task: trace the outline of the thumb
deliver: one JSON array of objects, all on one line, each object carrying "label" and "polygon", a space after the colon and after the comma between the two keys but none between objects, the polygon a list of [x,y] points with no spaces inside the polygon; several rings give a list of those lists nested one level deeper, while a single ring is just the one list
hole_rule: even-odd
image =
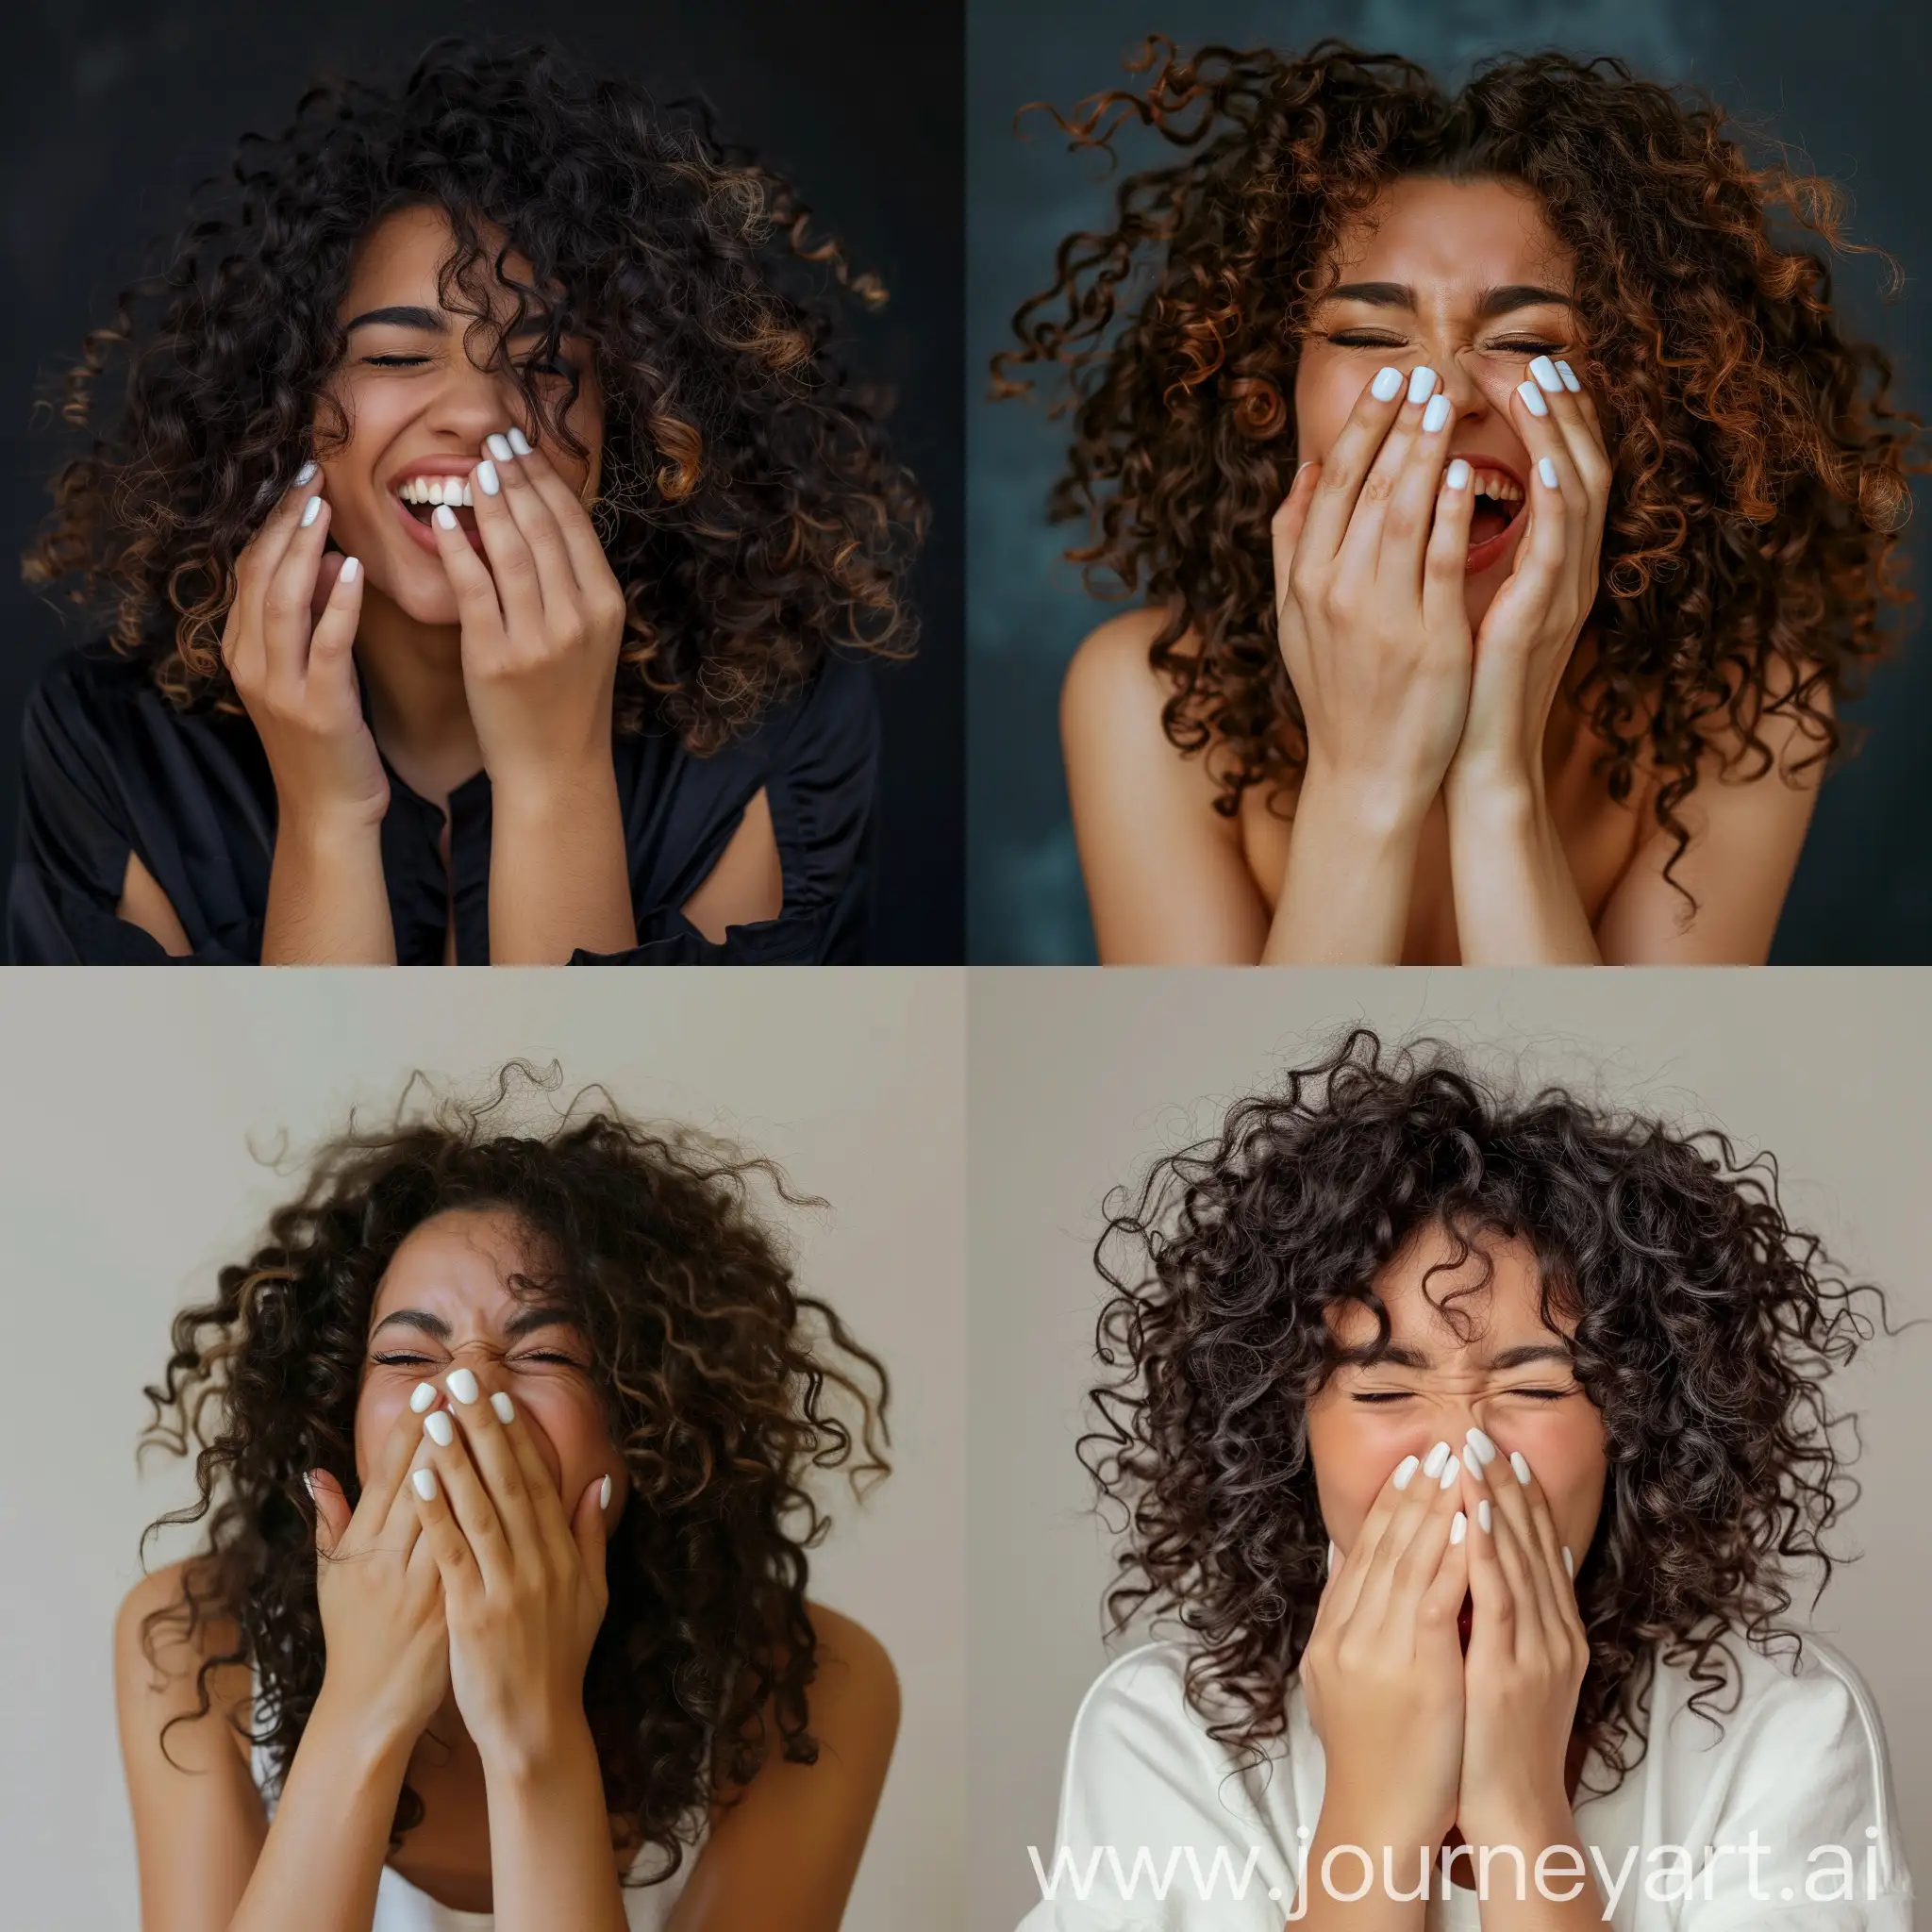
[{"label": "thumb", "polygon": [[605,1564],[609,1521],[608,1499],[614,1493],[611,1478],[606,1475],[592,1481],[580,1498],[572,1522],[572,1531],[587,1574],[602,1587],[605,1583]]},{"label": "thumb", "polygon": [[1277,616],[1287,593],[1289,575],[1322,471],[1322,464],[1317,459],[1299,464],[1289,492],[1272,518],[1271,530],[1274,582],[1274,603]]},{"label": "thumb", "polygon": [[332,1556],[348,1525],[353,1511],[338,1480],[325,1469],[306,1471],[303,1478],[315,1506],[315,1534],[318,1553],[325,1557]]}]

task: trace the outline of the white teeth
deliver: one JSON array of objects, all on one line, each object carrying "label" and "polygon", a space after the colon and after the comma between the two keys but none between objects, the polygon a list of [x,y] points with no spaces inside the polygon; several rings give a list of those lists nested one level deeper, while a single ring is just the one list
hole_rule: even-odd
[{"label": "white teeth", "polygon": [[1524,491],[1510,478],[1499,473],[1476,469],[1473,486],[1475,493],[1501,503],[1518,502],[1524,500]]},{"label": "white teeth", "polygon": [[475,507],[470,480],[460,477],[418,476],[408,479],[398,487],[397,495],[406,503]]}]

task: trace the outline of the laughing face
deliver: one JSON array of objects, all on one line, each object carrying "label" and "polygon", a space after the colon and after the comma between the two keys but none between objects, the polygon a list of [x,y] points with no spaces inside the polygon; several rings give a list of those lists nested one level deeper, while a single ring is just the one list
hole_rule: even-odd
[{"label": "laughing face", "polygon": [[1324,458],[1368,383],[1383,366],[1433,368],[1453,408],[1449,450],[1472,463],[1477,494],[1467,562],[1466,596],[1473,629],[1510,571],[1521,532],[1530,459],[1509,422],[1508,400],[1538,354],[1579,361],[1585,347],[1579,317],[1571,303],[1574,265],[1529,191],[1497,179],[1460,183],[1424,177],[1394,182],[1344,234],[1334,265],[1335,286],[1311,315],[1294,384],[1300,458]]},{"label": "laughing face", "polygon": [[[384,596],[421,625],[456,625],[458,611],[427,522],[438,503],[449,503],[480,555],[467,480],[485,452],[484,438],[516,426],[535,442],[540,434],[517,388],[506,373],[487,369],[491,343],[484,330],[472,350],[464,338],[475,318],[441,306],[438,273],[456,246],[448,222],[440,209],[417,208],[388,215],[358,245],[339,315],[348,331],[348,347],[329,389],[349,427],[347,442],[320,450],[336,548],[362,559],[370,594]],[[587,504],[595,497],[602,443],[603,406],[591,344],[581,338],[564,337],[558,364],[535,373],[540,392],[554,388],[559,404],[575,369],[581,390],[563,420],[590,453],[588,461],[575,458],[554,438],[542,439],[545,457]],[[507,346],[513,359],[530,356],[542,341],[535,315]],[[491,312],[500,327],[515,313],[511,289],[493,288]],[[506,272],[527,285],[530,265],[511,253]]]}]

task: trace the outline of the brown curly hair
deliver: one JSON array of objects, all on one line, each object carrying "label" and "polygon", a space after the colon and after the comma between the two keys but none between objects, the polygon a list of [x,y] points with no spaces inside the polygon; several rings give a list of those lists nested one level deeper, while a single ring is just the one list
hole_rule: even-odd
[{"label": "brown curly hair", "polygon": [[[1377,1280],[1415,1237],[1434,1227],[1450,1237],[1455,1267],[1507,1238],[1534,1251],[1544,1323],[1568,1318],[1576,1378],[1601,1414],[1608,1470],[1599,1525],[1575,1579],[1590,1651],[1576,1726],[1619,1783],[1645,1751],[1644,1701],[1654,1652],[1689,1668],[1696,1709],[1740,1689],[1729,1636],[1764,1649],[1802,1641],[1779,1626],[1792,1561],[1834,1567],[1822,1539],[1855,1494],[1821,1382],[1876,1332],[1859,1299],[1872,1295],[1889,1333],[1883,1291],[1840,1277],[1818,1239],[1785,1218],[1771,1157],[1742,1161],[1721,1132],[1683,1133],[1659,1119],[1614,1115],[1555,1088],[1518,1097],[1479,1077],[1451,1047],[1429,1040],[1390,1049],[1360,1027],[1272,1091],[1237,1101],[1216,1137],[1157,1162],[1136,1195],[1113,1198],[1095,1260],[1112,1292],[1097,1323],[1098,1356],[1114,1373],[1090,1392],[1098,1419],[1079,1451],[1102,1495],[1125,1509],[1127,1534],[1108,1604],[1116,1632],[1143,1608],[1179,1613],[1191,1650],[1187,1692],[1214,1737],[1255,1763],[1287,1726],[1286,1690],[1311,1630],[1326,1571],[1326,1537],[1307,1436],[1307,1405],[1340,1365],[1378,1360],[1391,1336]],[[1376,1339],[1344,1349],[1327,1315],[1352,1304],[1374,1315]]]},{"label": "brown curly hair", "polygon": [[1278,809],[1307,758],[1303,717],[1274,638],[1269,528],[1296,460],[1293,388],[1301,341],[1344,229],[1396,177],[1500,178],[1525,185],[1575,260],[1575,292],[1590,337],[1586,367],[1614,467],[1591,668],[1579,694],[1616,800],[1628,798],[1643,756],[1656,767],[1655,811],[1682,855],[1689,835],[1677,812],[1718,730],[1736,740],[1724,761],[1760,777],[1774,760],[1757,727],[1771,714],[1790,716],[1819,763],[1838,750],[1841,730],[1821,698],[1854,694],[1856,670],[1879,650],[1881,608],[1904,599],[1889,562],[1908,502],[1917,419],[1890,406],[1888,358],[1839,331],[1825,258],[1772,235],[1774,214],[1832,250],[1848,251],[1837,189],[1780,159],[1752,166],[1714,105],[1634,77],[1621,62],[1544,54],[1487,63],[1453,96],[1412,62],[1324,41],[1304,56],[1211,46],[1188,58],[1157,36],[1129,65],[1145,86],[1103,92],[1054,119],[1075,149],[1107,154],[1123,125],[1149,126],[1187,158],[1129,175],[1117,189],[1112,227],[1062,242],[1052,285],[1022,305],[1012,324],[1023,344],[993,358],[996,395],[1030,390],[1029,366],[1059,365],[1072,385],[1073,451],[1049,497],[1052,520],[1088,519],[1092,541],[1069,552],[1096,591],[1110,581],[1165,609],[1150,659],[1173,687],[1162,712],[1167,736],[1182,753],[1207,752],[1225,814],[1253,785]]},{"label": "brown curly hair", "polygon": [[[753,1189],[763,1182],[789,1207],[824,1205],[792,1193],[774,1164],[680,1128],[646,1128],[610,1104],[574,1105],[541,1135],[508,1131],[500,1117],[514,1090],[560,1078],[512,1061],[480,1103],[447,1099],[411,1118],[412,1081],[391,1125],[344,1135],[320,1149],[302,1194],[269,1217],[266,1241],[245,1259],[221,1268],[214,1298],[181,1310],[143,1443],[194,1456],[199,1500],[149,1526],[206,1522],[208,1547],[186,1566],[182,1598],[146,1617],[142,1641],[152,1661],[157,1625],[176,1625],[183,1636],[231,1623],[236,1639],[198,1666],[199,1717],[210,1709],[209,1675],[225,1665],[252,1664],[259,1687],[254,1738],[284,1778],[322,1687],[325,1658],[316,1590],[315,1514],[304,1473],[325,1468],[358,1500],[353,1431],[372,1308],[388,1265],[409,1232],[451,1209],[508,1208],[545,1259],[543,1275],[512,1286],[565,1309],[590,1343],[592,1378],[635,1493],[608,1543],[608,1607],[586,1672],[585,1700],[610,1813],[664,1856],[647,1884],[679,1869],[695,1807],[734,1801],[773,1749],[791,1761],[815,1761],[808,1698],[817,1653],[806,1605],[808,1554],[831,1525],[805,1485],[812,1472],[843,1468],[861,1495],[886,1474],[886,1372],[824,1301],[799,1291],[778,1233],[759,1219]],[[391,1843],[423,1820],[422,1797],[404,1786]]]},{"label": "brown curly hair", "polygon": [[[581,384],[546,378],[566,334],[591,340],[606,401],[601,538],[628,606],[616,707],[621,729],[668,728],[693,753],[715,751],[806,679],[833,646],[906,656],[918,627],[903,583],[926,522],[923,495],[889,450],[872,408],[831,359],[832,308],[801,277],[831,282],[873,308],[887,291],[818,233],[792,186],[745,152],[721,144],[697,103],[659,109],[628,82],[584,79],[541,44],[494,53],[452,38],[434,43],[399,88],[341,79],[310,87],[280,136],[244,138],[226,184],[206,181],[161,272],[128,286],[62,380],[58,413],[75,430],[92,427],[100,384],[122,362],[120,410],[54,477],[56,508],[24,558],[25,579],[103,617],[114,648],[145,663],[171,700],[240,708],[219,652],[241,552],[308,454],[339,446],[349,427],[324,388],[345,348],[337,315],[357,242],[390,212],[425,205],[447,213],[458,247],[441,278],[445,306],[476,318],[468,338],[515,382],[534,423],[578,458],[588,452],[562,424]],[[514,358],[486,318],[498,276],[547,328]],[[503,262],[512,250],[529,261],[531,281],[513,281]]]}]

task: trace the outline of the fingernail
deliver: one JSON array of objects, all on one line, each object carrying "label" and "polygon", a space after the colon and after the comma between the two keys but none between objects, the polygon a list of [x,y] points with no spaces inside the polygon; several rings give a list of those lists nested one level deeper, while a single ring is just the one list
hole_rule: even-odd
[{"label": "fingernail", "polygon": [[312,1504],[315,1500],[315,1491],[312,1473],[305,1470],[302,1474],[302,1481]]},{"label": "fingernail", "polygon": [[1582,386],[1571,366],[1564,360],[1558,360],[1555,366],[1566,388],[1573,392],[1579,392]]},{"label": "fingernail", "polygon": [[359,574],[360,568],[358,559],[352,555],[345,558],[340,575],[340,582],[352,584]]},{"label": "fingernail", "polygon": [[295,487],[307,484],[317,473],[317,464],[312,460],[306,460],[296,475],[294,481]]},{"label": "fingernail", "polygon": [[1436,384],[1436,372],[1425,366],[1419,366],[1411,372],[1408,381],[1407,401],[1411,404],[1420,404],[1429,396]]},{"label": "fingernail", "polygon": [[1509,1458],[1510,1465],[1520,1485],[1527,1486],[1531,1478],[1531,1472],[1524,1457],[1519,1452],[1511,1452]]},{"label": "fingernail", "polygon": [[452,508],[445,504],[437,507],[433,513],[434,522],[442,528],[449,529],[457,527],[458,521]]},{"label": "fingernail", "polygon": [[1445,476],[1446,485],[1451,490],[1459,491],[1468,488],[1472,477],[1472,467],[1466,460],[1458,458],[1452,460],[1448,466]]},{"label": "fingernail", "polygon": [[412,1411],[421,1414],[431,1407],[437,1398],[437,1391],[433,1384],[425,1381],[418,1384],[411,1393],[410,1406]]},{"label": "fingernail", "polygon": [[412,1485],[420,1497],[425,1502],[435,1500],[437,1493],[437,1483],[433,1469],[423,1467],[414,1471],[411,1477]]},{"label": "fingernail", "polygon": [[1423,432],[1431,434],[1439,432],[1448,422],[1452,413],[1452,407],[1446,395],[1438,393],[1430,398],[1422,422]]},{"label": "fingernail", "polygon": [[454,1425],[447,1411],[436,1410],[427,1415],[425,1420],[425,1431],[439,1446],[449,1447],[454,1440]]},{"label": "fingernail", "polygon": [[1423,1473],[1433,1478],[1440,1474],[1444,1461],[1450,1454],[1449,1444],[1444,1441],[1439,1441],[1429,1451],[1423,1464]]},{"label": "fingernail", "polygon": [[1531,375],[1543,391],[1559,393],[1563,387],[1562,379],[1558,374],[1556,366],[1546,355],[1538,355],[1528,365]]},{"label": "fingernail", "polygon": [[532,453],[532,446],[519,427],[513,426],[508,431],[508,438],[511,450],[519,457],[526,456]]},{"label": "fingernail", "polygon": [[475,1402],[479,1391],[479,1386],[473,1372],[465,1368],[460,1368],[448,1374],[445,1379],[445,1386],[456,1400],[467,1406]]},{"label": "fingernail", "polygon": [[1540,389],[1533,383],[1526,381],[1520,385],[1517,392],[1532,414],[1540,417],[1548,415],[1548,406]]},{"label": "fingernail", "polygon": [[499,492],[499,481],[494,463],[486,459],[478,463],[473,475],[475,479],[481,487],[485,494],[493,496]]},{"label": "fingernail", "polygon": [[305,528],[312,525],[320,513],[322,503],[321,495],[311,496],[300,518],[301,526]]},{"label": "fingernail", "polygon": [[1574,1566],[1571,1549],[1567,1546],[1562,1546],[1561,1552],[1567,1574],[1573,1582],[1574,1578]]},{"label": "fingernail", "polygon": [[1538,466],[1538,475],[1545,487],[1554,490],[1558,487],[1558,479],[1554,460],[1546,457],[1539,459]]},{"label": "fingernail", "polygon": [[1486,1533],[1491,1533],[1492,1525],[1491,1506],[1486,1497],[1478,1502],[1477,1518],[1480,1528]]},{"label": "fingernail", "polygon": [[601,1481],[599,1492],[600,1509],[608,1510],[611,1500],[612,1489],[611,1478],[607,1474]]},{"label": "fingernail", "polygon": [[1471,1474],[1478,1480],[1482,1480],[1484,1465],[1480,1457],[1473,1445],[1466,1444],[1462,1451],[1460,1459]]},{"label": "fingernail", "polygon": [[1474,1450],[1485,1466],[1496,1458],[1499,1452],[1492,1440],[1479,1426],[1473,1426],[1466,1433],[1466,1441]]},{"label": "fingernail", "polygon": [[1386,401],[1393,398],[1401,389],[1404,380],[1400,371],[1392,367],[1385,367],[1379,371],[1371,385],[1371,392],[1377,400]]},{"label": "fingernail", "polygon": [[1406,1491],[1420,1465],[1419,1457],[1409,1454],[1397,1467],[1392,1475],[1393,1487],[1399,1491]]},{"label": "fingernail", "polygon": [[1336,1566],[1339,1553],[1336,1544],[1330,1540],[1327,1544],[1327,1571],[1332,1574]]},{"label": "fingernail", "polygon": [[510,1398],[503,1391],[493,1391],[490,1399],[491,1408],[500,1422],[507,1424],[513,1421],[515,1412]]},{"label": "fingernail", "polygon": [[1458,1509],[1453,1518],[1450,1538],[1451,1545],[1458,1544],[1463,1541],[1467,1532],[1467,1519],[1465,1513]]},{"label": "fingernail", "polygon": [[1442,1468],[1440,1478],[1440,1488],[1446,1491],[1456,1485],[1458,1474],[1458,1464],[1457,1458],[1451,1455],[1446,1460]]}]

